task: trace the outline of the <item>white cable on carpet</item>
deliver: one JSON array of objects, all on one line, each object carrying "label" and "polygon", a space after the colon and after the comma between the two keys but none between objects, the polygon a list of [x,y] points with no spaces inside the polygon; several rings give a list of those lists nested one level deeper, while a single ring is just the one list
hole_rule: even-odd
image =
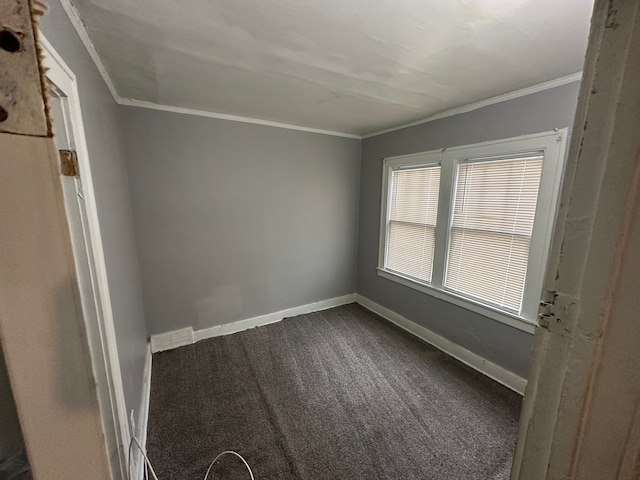
[{"label": "white cable on carpet", "polygon": [[[145,463],[150,469],[145,468],[145,480],[148,480],[148,472],[150,470],[153,480],[159,480],[147,455],[144,449],[135,436],[133,436],[129,446],[129,468],[128,475],[130,480],[134,480],[131,474],[132,456],[132,450],[134,442],[144,457]],[[207,480],[210,472],[217,460],[224,455],[229,454],[237,456],[244,464],[249,472],[251,480],[255,480],[252,470],[246,460],[238,453],[234,451],[223,451],[215,457],[209,466],[203,479],[203,480]]]},{"label": "white cable on carpet", "polygon": [[[147,455],[144,449],[139,442],[135,436],[133,436],[131,441],[129,449],[129,470],[130,470],[132,462],[131,454],[131,450],[135,441],[135,443],[142,454],[145,460],[146,465],[148,466],[152,476],[153,480],[159,480]],[[145,478],[147,478],[147,470],[145,467]],[[130,480],[132,480],[131,472],[129,472]]]},{"label": "white cable on carpet", "polygon": [[236,456],[240,458],[248,470],[249,471],[251,480],[255,480],[251,469],[249,465],[246,461],[241,455],[234,451],[223,451],[213,460],[208,469],[203,480],[207,480],[210,471],[213,466],[218,459],[222,456],[226,454],[231,454]]}]

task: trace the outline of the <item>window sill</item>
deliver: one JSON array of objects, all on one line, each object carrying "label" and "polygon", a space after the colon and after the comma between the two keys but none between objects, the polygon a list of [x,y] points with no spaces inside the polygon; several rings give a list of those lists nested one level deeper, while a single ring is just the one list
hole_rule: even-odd
[{"label": "window sill", "polygon": [[519,316],[495,309],[488,306],[479,304],[468,299],[450,292],[417,282],[414,280],[396,273],[378,267],[377,270],[379,276],[395,282],[453,304],[515,328],[528,333],[534,334],[537,323]]}]

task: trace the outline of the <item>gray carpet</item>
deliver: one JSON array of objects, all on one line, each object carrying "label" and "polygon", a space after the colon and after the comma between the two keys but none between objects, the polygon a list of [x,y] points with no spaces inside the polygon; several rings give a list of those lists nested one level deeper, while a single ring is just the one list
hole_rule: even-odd
[{"label": "gray carpet", "polygon": [[[147,451],[161,480],[201,480],[210,461],[222,450],[234,449],[246,458],[258,480],[373,479],[425,480],[508,479],[515,444],[521,397],[454,360],[356,304],[287,319],[282,322],[154,355]],[[240,460],[227,455],[212,470],[214,480],[249,479],[248,472],[242,470]]]}]

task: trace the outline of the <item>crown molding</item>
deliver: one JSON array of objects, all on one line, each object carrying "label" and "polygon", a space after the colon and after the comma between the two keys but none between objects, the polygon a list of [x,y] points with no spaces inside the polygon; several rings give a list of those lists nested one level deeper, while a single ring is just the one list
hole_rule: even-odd
[{"label": "crown molding", "polygon": [[410,127],[416,126],[436,120],[476,110],[488,106],[528,95],[564,85],[578,81],[582,78],[582,72],[577,72],[572,74],[510,92],[444,111],[434,115],[419,120],[367,134],[362,135],[362,139],[366,139]]},{"label": "crown molding", "polygon": [[85,26],[77,10],[70,0],[59,0],[62,6],[90,56],[117,104],[121,99],[96,49],[89,36]]},{"label": "crown molding", "polygon": [[262,119],[182,107],[160,104],[123,97],[119,95],[112,80],[107,71],[98,53],[76,8],[70,0],[59,0],[62,6],[85,47],[108,88],[115,102],[120,105],[130,106],[190,115],[200,116],[237,122],[261,125],[333,136],[356,139],[362,139],[361,135],[322,129]]},{"label": "crown molding", "polygon": [[326,135],[356,139],[362,139],[360,135],[321,129],[279,122],[251,117],[247,117],[210,111],[181,107],[160,104],[132,99],[121,98],[118,102],[120,105],[131,106],[175,113],[198,116],[237,122],[261,125]]},{"label": "crown molding", "polygon": [[123,97],[119,95],[95,47],[77,10],[70,0],[59,0],[62,6],[117,104],[177,113],[273,127],[326,135],[357,139],[365,139],[459,114],[465,113],[498,103],[532,94],[578,81],[582,78],[582,72],[579,72],[535,85],[441,112],[423,119],[362,135],[315,128],[263,119],[189,108],[160,104]]}]

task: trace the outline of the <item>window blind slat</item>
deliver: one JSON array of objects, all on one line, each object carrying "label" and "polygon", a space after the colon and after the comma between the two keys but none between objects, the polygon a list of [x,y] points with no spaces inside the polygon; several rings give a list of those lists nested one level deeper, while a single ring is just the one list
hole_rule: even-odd
[{"label": "window blind slat", "polygon": [[437,219],[438,201],[440,178],[440,166],[428,166],[393,171],[391,181],[391,199],[389,213],[386,262],[385,267],[396,272],[416,278],[427,283],[431,282],[431,278],[435,240],[435,227]]},{"label": "window blind slat", "polygon": [[532,233],[543,162],[543,155],[504,160],[486,160],[460,164],[458,168],[453,216],[450,234],[447,267],[444,284],[445,288],[486,301],[500,307],[519,312],[521,307]]}]

